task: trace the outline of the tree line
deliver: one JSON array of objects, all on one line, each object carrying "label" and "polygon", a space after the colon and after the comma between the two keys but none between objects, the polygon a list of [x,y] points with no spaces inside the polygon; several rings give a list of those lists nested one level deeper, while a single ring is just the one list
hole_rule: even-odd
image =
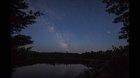
[{"label": "tree line", "polygon": [[31,62],[40,63],[38,62],[46,63],[44,62],[49,63],[66,63],[70,64],[69,63],[73,64],[74,62],[74,64],[77,63],[87,64],[94,61],[98,61],[103,60],[103,61],[108,60],[119,57],[128,57],[129,55],[129,46],[122,46],[118,47],[113,47],[112,50],[100,51],[93,52],[95,51],[86,52],[79,54],[81,53],[71,53],[57,52],[43,53],[30,50],[25,49],[23,48],[16,51],[15,51],[16,53],[13,59],[14,59],[13,62],[15,65],[19,63],[26,63],[30,62],[33,63]]}]

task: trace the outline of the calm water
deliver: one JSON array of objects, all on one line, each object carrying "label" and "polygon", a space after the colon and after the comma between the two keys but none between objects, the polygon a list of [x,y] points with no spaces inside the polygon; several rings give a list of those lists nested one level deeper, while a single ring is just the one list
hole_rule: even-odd
[{"label": "calm water", "polygon": [[36,65],[26,66],[16,68],[12,75],[12,78],[74,78],[80,74],[81,73],[85,71],[83,70],[89,69],[85,66],[80,64],[68,64],[70,65],[59,64],[55,65],[57,64],[54,65],[46,64],[34,64]]}]

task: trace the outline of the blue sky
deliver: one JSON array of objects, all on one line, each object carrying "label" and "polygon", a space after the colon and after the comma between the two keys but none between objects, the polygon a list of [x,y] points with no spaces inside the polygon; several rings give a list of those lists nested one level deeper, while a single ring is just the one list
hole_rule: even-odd
[{"label": "blue sky", "polygon": [[33,46],[33,50],[41,51],[46,52],[63,51],[63,52],[67,51],[72,52],[82,52],[94,50],[94,51],[101,50],[111,49],[112,45],[116,46],[128,44],[125,40],[120,40],[116,37],[119,35],[120,27],[121,29],[122,25],[121,23],[116,24],[112,23],[113,19],[114,19],[115,15],[106,13],[105,10],[105,4],[103,4],[101,0],[28,0],[29,4],[29,7],[34,10],[41,10],[45,15],[42,16],[38,18],[36,23],[35,23],[31,26],[23,30],[21,33],[24,34],[32,36],[32,40],[35,42],[30,46]]}]

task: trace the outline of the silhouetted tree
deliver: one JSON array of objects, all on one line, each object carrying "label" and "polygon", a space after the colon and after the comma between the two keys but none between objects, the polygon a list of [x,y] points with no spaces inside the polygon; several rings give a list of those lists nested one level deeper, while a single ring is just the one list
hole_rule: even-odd
[{"label": "silhouetted tree", "polygon": [[42,14],[42,13],[39,12],[41,11],[33,12],[33,11],[28,9],[28,3],[25,2],[25,0],[11,0],[11,6],[10,4],[11,14],[10,19],[11,33],[13,34],[17,32],[19,32],[26,27],[27,27],[34,23],[36,18]]},{"label": "silhouetted tree", "polygon": [[21,62],[27,58],[27,56],[31,55],[29,53],[29,48],[22,49],[24,48],[20,46],[22,46],[33,43],[33,41],[32,41],[30,36],[22,35],[19,34],[18,36],[18,32],[19,32],[23,31],[21,30],[27,27],[32,26],[30,25],[36,22],[36,18],[40,16],[41,15],[43,14],[39,12],[41,11],[32,12],[34,11],[28,9],[28,2],[27,4],[26,0],[11,0],[10,3],[10,10],[11,10],[9,18],[10,23],[8,24],[10,24],[11,34],[11,42],[12,46],[11,50],[12,52],[11,57],[12,55],[11,59],[12,57],[12,65],[15,65]]},{"label": "silhouetted tree", "polygon": [[123,22],[123,27],[122,27],[120,32],[121,34],[119,37],[119,39],[127,39],[128,43],[129,41],[129,1],[127,0],[103,0],[103,4],[104,3],[108,4],[106,6],[107,10],[106,11],[110,14],[111,13],[116,15],[117,16],[114,20],[113,22],[116,23]]},{"label": "silhouetted tree", "polygon": [[29,36],[21,35],[17,35],[15,37],[14,35],[11,39],[12,45],[14,47],[16,47],[22,46],[33,43],[33,41],[31,41],[31,37]]},{"label": "silhouetted tree", "polygon": [[31,37],[30,36],[20,35],[13,36],[13,34],[17,33],[18,32],[19,32],[26,27],[30,26],[31,24],[35,23],[35,19],[39,16],[43,14],[39,12],[41,11],[32,12],[34,11],[28,9],[28,3],[24,0],[11,0],[10,7],[11,11],[10,20],[11,33],[12,37],[11,38],[12,42],[12,46],[15,47],[23,45],[31,44],[33,41],[31,41]]}]

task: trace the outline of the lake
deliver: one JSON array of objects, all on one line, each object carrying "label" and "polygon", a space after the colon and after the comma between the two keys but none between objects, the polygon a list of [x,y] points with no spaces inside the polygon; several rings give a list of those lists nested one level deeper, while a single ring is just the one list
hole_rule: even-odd
[{"label": "lake", "polygon": [[88,69],[87,67],[81,64],[66,64],[68,65],[64,64],[33,64],[35,65],[24,66],[15,68],[12,74],[12,78],[75,78],[81,73]]}]

